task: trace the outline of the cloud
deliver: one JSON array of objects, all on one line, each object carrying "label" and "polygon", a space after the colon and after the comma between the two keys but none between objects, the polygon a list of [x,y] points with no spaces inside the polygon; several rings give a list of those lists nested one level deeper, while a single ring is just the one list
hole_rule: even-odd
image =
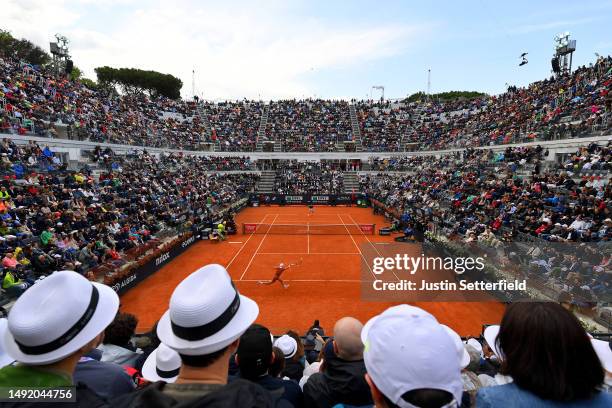
[{"label": "cloud", "polygon": [[534,32],[550,30],[556,28],[564,30],[568,27],[586,24],[597,21],[602,20],[602,17],[589,17],[587,18],[576,19],[566,20],[560,20],[540,23],[534,24],[530,24],[519,26],[509,30],[510,33],[515,34],[526,34]]},{"label": "cloud", "polygon": [[[192,69],[196,71],[196,92],[208,99],[271,98],[296,97],[313,93],[304,77],[313,69],[317,71],[355,66],[362,63],[404,53],[427,29],[428,25],[362,25],[317,17],[304,17],[297,7],[280,1],[271,3],[245,2],[230,8],[214,1],[203,5],[197,1],[144,1],[114,0],[118,5],[108,12],[108,7],[89,0],[73,2],[58,0],[9,0],[8,28],[16,34],[30,39],[46,48],[53,35],[59,31],[70,39],[71,53],[75,62],[87,76],[94,77],[93,68],[103,65],[136,67],[170,73],[183,79],[183,96],[191,96]],[[22,18],[14,20],[19,14]]]}]

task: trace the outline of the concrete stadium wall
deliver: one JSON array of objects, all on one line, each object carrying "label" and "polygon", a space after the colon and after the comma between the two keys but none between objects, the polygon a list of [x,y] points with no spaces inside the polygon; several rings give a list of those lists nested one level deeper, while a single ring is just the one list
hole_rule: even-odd
[{"label": "concrete stadium wall", "polygon": [[[57,152],[67,153],[70,160],[78,161],[82,159],[81,150],[92,150],[97,146],[104,148],[109,147],[118,154],[126,154],[133,151],[146,149],[149,153],[156,154],[168,152],[191,154],[202,156],[247,156],[254,160],[273,159],[291,159],[303,161],[336,160],[342,159],[346,160],[355,159],[366,161],[371,157],[385,158],[401,156],[441,156],[452,153],[461,152],[465,150],[464,148],[451,149],[432,151],[404,152],[317,152],[313,153],[305,152],[209,152],[147,147],[73,140],[47,138],[31,136],[23,136],[12,134],[0,134],[0,138],[10,138],[17,144],[27,144],[31,139],[43,146],[47,145]],[[575,152],[578,147],[587,145],[593,142],[602,144],[612,140],[612,135],[579,138],[512,144],[477,147],[478,150],[485,150],[502,151],[509,147],[532,146],[540,145],[551,152],[545,160],[554,161],[557,154],[570,153]]]}]

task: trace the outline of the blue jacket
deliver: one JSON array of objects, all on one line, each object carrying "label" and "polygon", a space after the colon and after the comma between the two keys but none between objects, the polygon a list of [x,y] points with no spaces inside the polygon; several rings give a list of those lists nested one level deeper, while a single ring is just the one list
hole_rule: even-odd
[{"label": "blue jacket", "polygon": [[560,402],[545,400],[531,393],[520,388],[516,384],[512,383],[493,387],[482,388],[478,391],[476,399],[476,406],[479,408],[496,408],[500,407],[507,408],[579,408],[607,408],[612,407],[612,394],[605,392],[600,392],[594,397],[588,400],[582,400],[571,402]]}]

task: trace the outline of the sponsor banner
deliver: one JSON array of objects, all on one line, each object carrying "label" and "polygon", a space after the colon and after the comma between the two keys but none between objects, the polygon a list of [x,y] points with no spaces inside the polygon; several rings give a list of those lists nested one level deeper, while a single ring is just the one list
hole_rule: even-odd
[{"label": "sponsor banner", "polygon": [[295,195],[273,194],[252,194],[249,201],[252,205],[256,203],[260,205],[274,204],[279,205],[284,205],[299,204],[303,205],[307,204],[334,205],[347,205],[356,203],[359,200],[365,201],[365,196],[360,193],[355,193],[351,194],[307,194]]},{"label": "sponsor banner", "polygon": [[256,232],[257,226],[257,224],[251,223],[245,223],[243,227],[244,231],[242,231],[246,234],[248,234]]},{"label": "sponsor banner", "polygon": [[115,283],[112,287],[120,296],[157,271],[163,266],[181,254],[193,244],[196,242],[195,236],[191,235],[180,243],[158,254],[156,257],[145,264],[133,270],[131,274],[119,282]]},{"label": "sponsor banner", "polygon": [[360,224],[359,227],[363,233],[364,232],[366,234],[372,235],[374,230],[375,226],[374,224]]}]

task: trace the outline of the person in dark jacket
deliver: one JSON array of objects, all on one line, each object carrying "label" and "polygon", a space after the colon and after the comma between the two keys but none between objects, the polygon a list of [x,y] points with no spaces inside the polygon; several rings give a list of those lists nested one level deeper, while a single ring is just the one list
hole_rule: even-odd
[{"label": "person in dark jacket", "polygon": [[273,377],[269,373],[269,368],[272,362],[277,358],[285,358],[282,356],[277,356],[273,354],[272,338],[269,330],[261,325],[253,324],[241,337],[235,360],[239,368],[239,374],[240,378],[246,379],[255,383],[272,392],[282,390],[281,398],[287,401],[295,407],[300,408],[303,406],[303,398],[302,391],[296,382]]},{"label": "person in dark jacket", "polygon": [[372,405],[372,400],[369,388],[364,377],[366,370],[363,358],[364,348],[360,336],[363,325],[356,318],[346,317],[337,321],[334,327],[334,340],[326,344],[321,372],[312,374],[304,386],[304,401],[305,407],[331,407],[337,404],[357,406]]},{"label": "person in dark jacket", "polygon": [[[78,273],[71,271],[60,271],[53,274],[33,286],[16,301],[9,314],[7,328],[1,339],[3,349],[17,363],[0,369],[0,387],[15,388],[23,388],[64,387],[75,386],[75,402],[40,403],[30,402],[2,402],[1,407],[32,407],[44,405],[46,407],[74,407],[93,408],[107,406],[106,401],[82,383],[75,383],[73,376],[79,360],[100,343],[104,329],[111,323],[119,308],[119,299],[115,291],[106,285],[89,281]],[[54,301],[48,302],[51,294]]]},{"label": "person in dark jacket", "polygon": [[259,308],[253,300],[239,294],[225,268],[215,263],[201,268],[187,277],[175,288],[170,301],[170,308],[160,319],[157,326],[157,334],[161,342],[179,353],[182,363],[176,382],[168,384],[161,382],[157,382],[141,390],[110,401],[113,407],[171,407],[179,405],[183,407],[259,407],[263,408],[275,406],[273,398],[269,392],[258,385],[245,380],[237,380],[227,385],[229,358],[237,349],[240,337],[250,326],[258,316]]},{"label": "person in dark jacket", "polygon": [[102,353],[99,349],[94,349],[86,355],[82,357],[77,364],[73,377],[75,382],[81,382],[86,385],[102,398],[111,399],[135,390],[135,384],[131,377],[126,373],[122,366],[113,363],[101,362]]},{"label": "person in dark jacket", "polygon": [[170,408],[178,405],[182,408],[226,408],[230,407],[253,408],[269,408],[276,407],[272,395],[262,387],[250,381],[239,379],[225,385],[215,384],[183,384],[182,390],[178,391],[175,384],[168,384],[162,381],[154,383],[140,391],[132,394],[133,398],[129,395],[113,400],[111,404],[112,408]]},{"label": "person in dark jacket", "polygon": [[282,350],[285,359],[284,368],[281,375],[297,382],[300,380],[303,374],[304,366],[304,351],[299,336],[295,336],[292,332],[290,332],[280,337],[274,342],[274,346]]}]

